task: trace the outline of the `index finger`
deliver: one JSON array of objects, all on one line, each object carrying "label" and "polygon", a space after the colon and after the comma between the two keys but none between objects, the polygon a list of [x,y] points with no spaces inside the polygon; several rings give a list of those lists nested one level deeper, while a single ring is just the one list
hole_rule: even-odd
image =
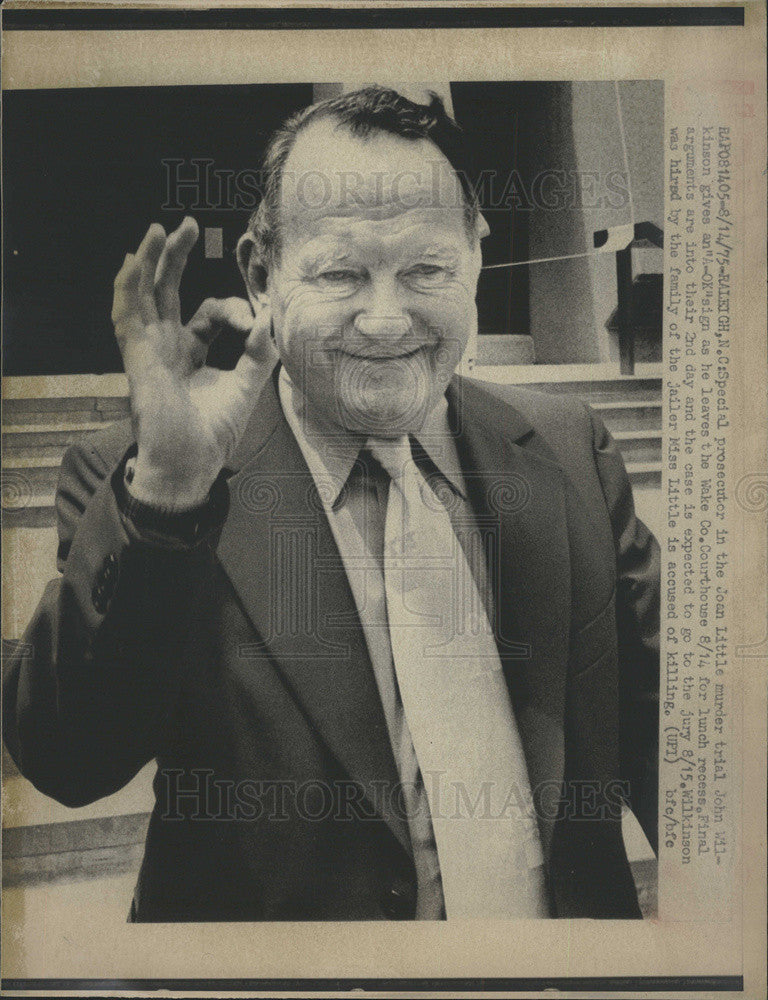
[{"label": "index finger", "polygon": [[275,345],[271,335],[272,331],[272,313],[271,306],[265,302],[256,312],[253,320],[253,324],[244,345],[244,356],[259,364],[263,364],[276,359],[277,353]]}]

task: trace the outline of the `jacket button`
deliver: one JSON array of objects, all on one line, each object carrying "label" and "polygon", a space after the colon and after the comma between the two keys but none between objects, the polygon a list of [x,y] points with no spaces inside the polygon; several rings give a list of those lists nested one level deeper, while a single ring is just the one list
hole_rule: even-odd
[{"label": "jacket button", "polygon": [[387,892],[383,898],[381,903],[383,912],[388,919],[395,920],[401,920],[411,918],[413,911],[413,897],[412,893],[408,887],[404,885],[393,885]]},{"label": "jacket button", "polygon": [[100,614],[106,614],[117,587],[118,575],[118,559],[116,554],[112,553],[105,558],[97,577],[91,595],[91,599],[95,610]]}]

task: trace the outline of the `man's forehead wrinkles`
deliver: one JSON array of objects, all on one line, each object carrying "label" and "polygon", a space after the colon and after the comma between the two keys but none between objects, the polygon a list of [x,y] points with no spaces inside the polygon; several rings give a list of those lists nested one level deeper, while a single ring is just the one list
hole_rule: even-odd
[{"label": "man's forehead wrinkles", "polygon": [[318,177],[305,185],[283,186],[280,211],[285,219],[301,218],[312,219],[327,217],[358,217],[376,219],[392,218],[411,211],[450,212],[463,213],[465,208],[463,194],[456,178],[452,178],[453,183],[432,184],[414,183],[411,171],[404,171],[399,183],[383,187],[379,184],[366,182],[362,187],[351,180],[349,185],[333,183],[326,177],[323,184]]},{"label": "man's forehead wrinkles", "polygon": [[303,248],[303,256],[305,263],[314,264],[329,260],[336,262],[344,262],[350,260],[352,255],[350,248],[334,241],[330,242],[323,240],[315,240]]},{"label": "man's forehead wrinkles", "polygon": [[329,227],[305,242],[301,249],[302,257],[307,261],[323,259],[347,260],[356,252],[364,253],[385,251],[406,252],[434,259],[455,259],[461,251],[460,237],[449,232],[437,234],[425,232],[424,223],[414,222],[395,231],[382,232],[380,227],[363,225],[350,227],[345,219],[345,224],[337,227]]},{"label": "man's forehead wrinkles", "polygon": [[456,247],[452,242],[446,241],[447,242],[433,240],[427,243],[421,244],[419,247],[422,253],[428,256],[442,256],[446,254],[456,252]]},{"label": "man's forehead wrinkles", "polygon": [[286,222],[301,226],[311,222],[340,220],[381,221],[402,219],[404,225],[409,224],[408,213],[418,213],[423,221],[432,222],[454,216],[459,220],[464,218],[462,206],[426,199],[413,201],[409,199],[384,202],[376,205],[344,204],[325,203],[315,207],[302,205],[295,203],[286,206],[283,216]]},{"label": "man's forehead wrinkles", "polygon": [[428,241],[430,246],[445,242],[454,242],[464,231],[463,215],[459,212],[453,212],[437,209],[413,209],[382,216],[373,213],[357,211],[353,213],[319,212],[313,216],[303,213],[286,220],[286,227],[301,237],[316,239],[328,239],[340,241],[352,241],[357,238],[381,240],[395,238],[403,234],[418,235],[420,239]]},{"label": "man's forehead wrinkles", "polygon": [[404,163],[387,159],[372,163],[339,166],[335,157],[331,161],[327,155],[322,155],[296,169],[286,166],[281,173],[281,197],[302,201],[321,192],[343,199],[353,199],[359,204],[374,204],[395,199],[404,194],[434,196],[439,190],[444,196],[461,194],[461,184],[454,168],[440,156],[433,158],[421,156],[417,159]]}]

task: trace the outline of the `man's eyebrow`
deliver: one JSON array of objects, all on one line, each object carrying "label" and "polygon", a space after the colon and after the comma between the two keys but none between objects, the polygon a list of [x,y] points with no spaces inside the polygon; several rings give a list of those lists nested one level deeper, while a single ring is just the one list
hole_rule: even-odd
[{"label": "man's eyebrow", "polygon": [[305,254],[302,254],[301,261],[302,266],[310,269],[330,262],[335,263],[342,263],[350,259],[351,255],[350,251],[347,247],[340,245],[335,241],[323,247],[315,246],[308,248]]},{"label": "man's eyebrow", "polygon": [[427,244],[416,244],[414,248],[414,252],[425,257],[437,257],[456,256],[458,252],[458,246],[451,243],[434,241]]},{"label": "man's eyebrow", "polygon": [[[301,254],[301,268],[309,270],[330,264],[342,264],[354,258],[353,247],[355,236],[351,231],[343,231],[326,240],[318,239],[312,241]],[[405,254],[408,260],[435,261],[454,263],[459,258],[460,246],[449,239],[427,239],[423,243],[409,234],[403,234]],[[395,237],[395,243],[400,243],[399,239]]]},{"label": "man's eyebrow", "polygon": [[407,248],[407,257],[411,260],[417,259],[426,262],[432,262],[454,263],[458,260],[460,252],[458,246],[444,242],[432,242],[421,244],[417,242]]}]

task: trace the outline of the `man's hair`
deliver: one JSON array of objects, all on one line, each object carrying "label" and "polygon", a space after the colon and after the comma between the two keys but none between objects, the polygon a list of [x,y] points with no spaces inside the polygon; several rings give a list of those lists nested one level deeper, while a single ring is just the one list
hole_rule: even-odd
[{"label": "man's hair", "polygon": [[475,194],[470,181],[463,131],[447,112],[440,97],[430,91],[430,104],[417,104],[393,90],[377,86],[370,86],[313,104],[294,114],[271,137],[262,163],[263,191],[262,200],[250,219],[248,229],[254,239],[256,259],[262,268],[279,259],[279,208],[284,167],[299,134],[312,123],[322,119],[331,119],[354,136],[364,139],[374,133],[387,133],[413,141],[427,139],[444,155],[456,173],[462,188],[466,226],[469,236],[473,234],[479,211]]}]

